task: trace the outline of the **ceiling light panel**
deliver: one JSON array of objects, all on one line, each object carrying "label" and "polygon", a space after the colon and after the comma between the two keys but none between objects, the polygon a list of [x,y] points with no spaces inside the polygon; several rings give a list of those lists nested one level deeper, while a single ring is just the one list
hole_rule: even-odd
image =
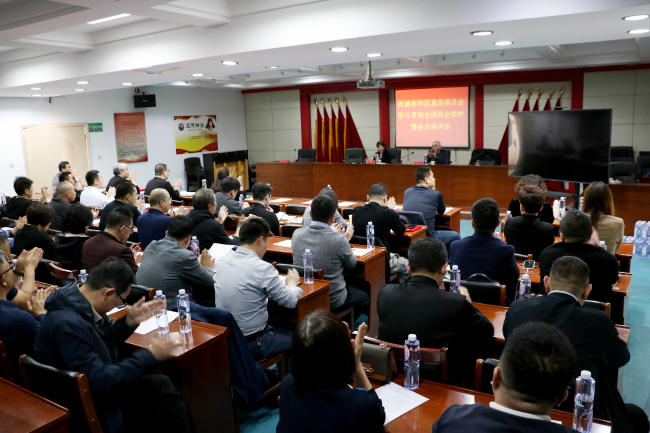
[{"label": "ceiling light panel", "polygon": [[127,17],[132,15],[130,14],[125,13],[123,14],[119,14],[117,15],[104,18],[88,22],[86,23],[89,24],[98,24],[104,22],[122,18]]}]

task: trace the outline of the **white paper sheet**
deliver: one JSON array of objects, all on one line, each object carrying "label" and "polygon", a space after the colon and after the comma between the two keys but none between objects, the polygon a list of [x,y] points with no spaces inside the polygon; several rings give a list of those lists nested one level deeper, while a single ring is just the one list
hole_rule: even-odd
[{"label": "white paper sheet", "polygon": [[455,208],[450,207],[446,207],[445,212],[446,213],[451,211]]},{"label": "white paper sheet", "polygon": [[429,400],[429,399],[420,395],[413,391],[408,390],[392,382],[375,390],[381,400],[384,408],[386,418],[384,425],[401,416]]},{"label": "white paper sheet", "polygon": [[111,310],[107,313],[105,313],[109,316],[113,314],[123,310],[127,306],[121,308],[117,308],[117,307]]},{"label": "white paper sheet", "polygon": [[100,218],[96,218],[98,219],[93,219],[93,226],[96,225],[98,226],[100,222]]},{"label": "white paper sheet", "polygon": [[291,239],[287,239],[289,240],[285,240],[281,242],[279,242],[274,244],[275,246],[286,247],[291,248]]},{"label": "white paper sheet", "polygon": [[339,207],[345,207],[354,205],[358,202],[343,201],[345,202],[340,202],[338,203]]},{"label": "white paper sheet", "polygon": [[215,266],[211,269],[216,272],[216,262],[230,252],[231,252],[234,246],[233,245],[229,245],[214,243],[210,249],[209,248],[209,253],[215,261]]},{"label": "white paper sheet", "polygon": [[303,217],[292,217],[290,216],[286,218],[285,217],[285,221],[289,223],[296,224],[302,224],[303,220]]},{"label": "white paper sheet", "polygon": [[182,197],[191,197],[197,192],[195,192],[184,191],[179,194]]},{"label": "white paper sheet", "polygon": [[360,257],[365,255],[371,252],[372,250],[364,248],[352,248],[352,250],[354,254],[356,257]]},{"label": "white paper sheet", "polygon": [[[157,330],[156,316],[152,316],[152,317],[142,322],[134,332],[143,335],[153,331]],[[178,312],[169,311],[167,312],[168,318],[168,323],[171,323],[178,318]]]},{"label": "white paper sheet", "polygon": [[394,209],[396,211],[401,211],[403,207],[403,206],[396,205]]},{"label": "white paper sheet", "polygon": [[286,198],[283,198],[279,199],[274,199],[270,202],[275,203],[280,203],[289,201],[292,199]]},{"label": "white paper sheet", "polygon": [[304,202],[301,204],[307,205],[311,205],[312,201],[313,200],[309,200],[309,201]]},{"label": "white paper sheet", "polygon": [[284,212],[279,212],[275,214],[279,222],[280,221],[286,216],[286,213]]}]

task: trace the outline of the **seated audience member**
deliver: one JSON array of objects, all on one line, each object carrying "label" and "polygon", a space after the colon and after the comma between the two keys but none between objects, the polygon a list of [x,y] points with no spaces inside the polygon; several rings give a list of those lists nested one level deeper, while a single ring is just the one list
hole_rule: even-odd
[{"label": "seated audience member", "polygon": [[[330,433],[382,432],[385,419],[384,409],[381,402],[366,375],[360,360],[366,328],[365,324],[360,325],[355,339],[351,342],[348,329],[342,321],[327,311],[319,310],[306,316],[295,329],[293,334],[291,374],[283,379],[280,396],[281,402],[277,433]],[[356,390],[347,384],[353,377]]]},{"label": "seated audience member", "polygon": [[280,278],[278,272],[271,264],[261,259],[267,251],[270,228],[264,219],[252,217],[243,224],[240,231],[240,246],[234,251],[228,253],[217,262],[214,274],[215,306],[228,311],[232,314],[247,340],[254,357],[259,360],[287,351],[291,348],[291,331],[279,328],[274,328],[268,324],[268,299],[270,295],[281,306],[287,308],[295,308],[303,290],[298,287],[299,275],[294,269],[290,269],[284,283]]},{"label": "seated audience member", "polygon": [[76,198],[76,196],[73,185],[67,182],[60,182],[57,187],[57,195],[49,202],[49,206],[55,211],[55,217],[50,227],[52,230],[60,230],[61,215],[69,208]]},{"label": "seated audience member", "polygon": [[530,323],[517,329],[508,340],[501,356],[499,366],[495,368],[492,378],[492,387],[495,400],[487,405],[476,403],[450,406],[433,425],[432,433],[463,433],[471,431],[486,433],[519,432],[536,433],[576,433],[572,428],[552,422],[550,414],[554,406],[558,406],[568,398],[567,386],[575,381],[576,355],[567,338],[554,327],[543,323]]},{"label": "seated audience member", "polygon": [[19,255],[24,250],[30,250],[34,248],[41,248],[43,251],[43,258],[49,260],[56,260],[55,247],[54,241],[47,232],[47,230],[54,218],[54,210],[46,204],[35,203],[27,209],[27,222],[22,229],[18,230],[14,238],[14,246],[12,250],[14,254]]},{"label": "seated audience member", "polygon": [[[16,220],[26,215],[28,208],[35,203],[32,198],[34,192],[33,187],[33,181],[25,177],[16,177],[14,184],[14,189],[17,195],[9,200],[6,205],[6,217],[11,219]],[[54,189],[44,189],[39,200],[39,203],[46,203],[51,200]]]},{"label": "seated audience member", "polygon": [[17,231],[21,229],[27,221],[26,215],[15,221],[13,229],[8,227],[4,228],[0,228],[0,238],[4,238],[8,242],[9,248],[13,248],[14,240],[15,235]]},{"label": "seated audience member", "polygon": [[549,246],[554,244],[555,240],[554,229],[551,224],[540,221],[537,214],[543,209],[544,197],[542,191],[538,187],[530,185],[526,185],[519,189],[518,199],[521,207],[521,216],[514,217],[507,220],[504,226],[504,233],[506,242],[510,245],[514,246],[516,253],[525,255],[532,254],[535,261],[539,261],[539,257],[542,251]]},{"label": "seated audience member", "polygon": [[80,198],[84,188],[84,184],[78,181],[76,183],[72,174],[65,171],[59,174],[59,183],[64,182],[68,182],[74,186],[75,194],[75,199],[72,201],[75,203],[80,203]]},{"label": "seated audience member", "polygon": [[254,203],[242,211],[242,215],[248,216],[253,215],[263,218],[269,225],[272,233],[276,236],[280,235],[279,230],[280,226],[278,218],[274,212],[269,208],[269,204],[272,198],[272,192],[273,190],[270,184],[262,182],[253,185],[252,192]]},{"label": "seated audience member", "polygon": [[514,256],[515,250],[513,246],[507,245],[500,239],[494,237],[494,232],[499,223],[499,208],[497,202],[490,198],[485,198],[477,201],[473,206],[471,211],[474,234],[454,242],[450,249],[450,265],[457,265],[461,273],[462,279],[467,279],[475,274],[484,274],[492,280],[506,286],[509,299],[513,301],[520,272]]},{"label": "seated audience member", "polygon": [[116,187],[115,200],[107,204],[103,209],[98,228],[101,230],[105,229],[108,216],[115,208],[125,208],[130,210],[133,216],[133,225],[137,227],[140,214],[140,209],[144,202],[138,198],[138,192],[134,184],[130,182],[123,182]]},{"label": "seated audience member", "polygon": [[106,187],[106,192],[111,187],[117,188],[121,183],[126,182],[130,182],[134,184],[138,195],[141,189],[135,184],[136,178],[135,171],[131,171],[129,172],[127,164],[123,163],[117,163],[113,168],[113,177],[109,181]]},{"label": "seated audience member", "polygon": [[593,228],[597,230],[600,241],[604,241],[607,247],[607,251],[614,255],[620,248],[624,234],[625,223],[623,219],[614,216],[615,212],[613,197],[609,188],[604,182],[595,182],[588,186],[584,193],[584,197],[583,208],[586,214],[590,216]]},{"label": "seated audience member", "polygon": [[432,143],[432,147],[429,151],[427,157],[427,164],[447,164],[446,152],[441,152],[441,144],[439,141],[435,141]]},{"label": "seated audience member", "polygon": [[180,194],[179,190],[183,182],[181,178],[174,181],[173,185],[168,181],[170,173],[170,171],[166,164],[160,163],[155,166],[155,177],[147,183],[145,190],[145,195],[150,197],[152,190],[159,188],[163,188],[169,193],[172,200],[180,201]]},{"label": "seated audience member", "polygon": [[248,203],[244,202],[243,209],[240,209],[239,203],[235,199],[239,190],[240,184],[238,180],[233,177],[227,177],[220,182],[220,191],[215,194],[217,202],[217,208],[220,209],[224,205],[227,209],[229,215],[234,215],[239,216],[242,214],[242,210],[251,206]]},{"label": "seated audience member", "polygon": [[389,248],[390,242],[391,230],[398,236],[402,236],[405,232],[406,228],[405,224],[401,221],[398,214],[394,211],[395,205],[395,201],[394,197],[388,198],[388,192],[386,186],[380,183],[371,186],[367,195],[368,204],[354,208],[352,221],[355,232],[360,236],[366,235],[366,228],[369,222],[372,222],[376,238],[380,239],[384,247]]},{"label": "seated audience member", "polygon": [[[138,239],[145,249],[151,241],[165,239],[165,234],[171,217],[178,214],[182,214],[182,208],[171,209],[171,198],[168,192],[164,188],[153,189],[150,195],[150,207],[146,213],[142,214],[138,220]],[[166,215],[169,212],[171,216]]]},{"label": "seated audience member", "polygon": [[451,243],[461,238],[459,234],[453,231],[445,230],[435,230],[435,218],[437,214],[440,215],[444,214],[446,207],[441,193],[435,190],[435,181],[434,174],[430,167],[424,166],[417,168],[415,173],[416,185],[411,187],[404,192],[404,196],[403,211],[414,212],[421,212],[427,224],[427,231],[429,235],[435,237],[443,242],[448,250]]},{"label": "seated audience member", "polygon": [[[520,216],[521,214],[521,204],[518,197],[522,187],[529,185],[538,187],[542,192],[543,197],[545,197],[547,192],[547,187],[546,182],[538,175],[531,174],[523,177],[518,181],[515,187],[515,194],[517,197],[510,202],[508,209],[513,217]],[[539,219],[543,222],[551,224],[554,222],[553,208],[551,204],[545,201],[544,200],[543,208],[538,214]]]},{"label": "seated audience member", "polygon": [[[215,194],[221,191],[220,185],[222,180],[230,176],[230,170],[225,166],[217,169],[217,178],[213,183],[210,188],[215,192]],[[240,183],[240,189],[237,193],[236,197],[234,198],[238,203],[239,197],[243,193],[243,179],[241,175],[237,179]]]},{"label": "seated audience member", "polygon": [[86,175],[86,180],[87,184],[80,196],[80,203],[85,206],[91,208],[102,209],[110,202],[114,201],[115,192],[115,188],[109,188],[105,195],[103,191],[103,180],[101,175],[98,170],[89,170]]},{"label": "seated audience member", "polygon": [[[43,252],[40,248],[35,248],[28,252],[25,249],[16,259],[16,265],[10,264],[11,271],[4,275],[5,279],[0,285],[4,285],[8,292],[5,300],[16,302],[21,309],[29,311],[29,306],[28,302],[31,299],[33,290],[35,290],[35,285],[25,284],[24,281],[20,290],[16,289],[20,285],[20,281],[25,275],[25,264],[28,254],[37,254],[36,261],[41,261]],[[10,258],[11,256],[8,242],[5,237],[0,237],[0,258],[4,257],[7,262],[11,263]],[[0,276],[1,281],[3,276]]]},{"label": "seated audience member", "polygon": [[165,238],[151,242],[144,253],[138,272],[138,284],[160,290],[165,294],[169,310],[173,307],[177,296],[180,289],[184,289],[189,296],[191,301],[194,301],[192,288],[194,283],[212,287],[214,273],[211,269],[214,262],[207,250],[203,250],[199,259],[188,249],[191,239],[194,225],[191,219],[183,214],[172,218],[169,222]]},{"label": "seated audience member", "polygon": [[[106,314],[114,308],[124,304],[135,278],[127,263],[116,257],[109,257],[91,271],[85,284],[74,282],[54,292],[45,303],[47,313],[36,338],[34,356],[37,361],[61,369],[82,373],[87,376],[94,406],[103,432],[139,431],[176,431],[184,433],[192,432],[190,417],[185,402],[168,377],[160,374],[147,374],[157,363],[169,359],[180,344],[176,341],[153,339],[147,349],[137,350],[125,357],[121,347],[142,321],[150,318],[155,310],[161,307],[162,301],[144,302],[144,297],[135,303],[126,315],[114,321],[110,320]],[[124,208],[112,212],[127,212]]]},{"label": "seated audience member", "polygon": [[377,310],[379,318],[379,328],[378,339],[397,344],[404,344],[405,337],[414,332],[418,337],[422,347],[431,348],[447,347],[463,353],[490,356],[494,332],[491,322],[479,311],[472,306],[471,299],[466,288],[461,286],[461,293],[446,292],[443,281],[447,265],[447,252],[443,243],[436,239],[426,238],[418,240],[410,246],[408,253],[408,268],[411,275],[404,283],[386,285],[379,292],[377,302]]},{"label": "seated audience member", "polygon": [[334,201],[323,195],[319,195],[311,203],[311,216],[313,220],[310,226],[301,228],[294,232],[292,240],[293,265],[303,266],[303,257],[305,250],[309,249],[313,256],[313,269],[323,269],[325,279],[331,282],[330,292],[330,308],[332,312],[337,313],[354,306],[355,319],[368,308],[369,302],[368,294],[363,290],[347,285],[342,274],[344,270],[350,271],[356,267],[357,260],[348,241],[354,233],[351,224],[344,234],[335,231],[330,227],[334,222],[336,207]]},{"label": "seated audience member", "polygon": [[84,244],[90,237],[86,234],[93,221],[93,213],[86,207],[78,203],[70,206],[62,216],[60,231],[54,238],[56,259],[64,269],[71,270],[79,270],[84,269],[82,262]]},{"label": "seated audience member", "polygon": [[380,162],[386,164],[390,164],[392,161],[392,157],[388,151],[386,151],[386,146],[385,142],[380,140],[376,143],[377,151],[374,155],[374,160],[378,155],[380,159]]},{"label": "seated audience member", "polygon": [[28,311],[22,310],[14,300],[18,291],[12,284],[14,278],[13,267],[0,253],[0,340],[6,344],[13,370],[17,374],[19,370],[18,360],[20,355],[26,354],[31,356],[34,348],[34,340],[46,312],[44,308],[45,299],[55,290],[35,290],[35,270],[39,262],[41,254],[37,248],[24,256],[24,278],[22,289],[31,294],[29,298]]},{"label": "seated audience member", "polygon": [[111,212],[108,216],[106,227],[105,229],[85,242],[83,247],[82,260],[83,269],[89,272],[107,258],[113,256],[121,258],[131,269],[134,274],[138,272],[138,267],[136,263],[136,256],[139,249],[135,244],[130,248],[125,244],[133,230],[132,214],[130,210],[124,207],[118,207]]},{"label": "seated audience member", "polygon": [[81,182],[78,177],[78,169],[72,169],[68,161],[61,161],[58,166],[59,172],[54,175],[52,182],[52,187],[57,187],[61,180],[61,173],[69,173],[72,178],[73,179],[69,182],[75,186],[78,184],[81,185]]},{"label": "seated audience member", "polygon": [[241,225],[245,220],[245,218],[240,218],[235,232],[232,238],[228,236],[222,224],[225,220],[228,214],[227,208],[223,207],[219,209],[218,220],[214,215],[217,210],[215,195],[211,189],[203,188],[198,190],[193,197],[193,209],[189,212],[188,216],[194,223],[194,229],[192,234],[197,237],[199,244],[201,250],[210,249],[214,243],[239,245],[239,232]]},{"label": "seated audience member", "polygon": [[619,266],[617,258],[599,246],[597,241],[592,238],[592,224],[590,218],[584,213],[575,209],[570,209],[562,219],[560,225],[560,232],[562,241],[548,247],[541,253],[539,261],[541,278],[550,275],[552,265],[557,258],[564,256],[574,256],[580,258],[590,267],[590,283],[594,286],[588,299],[603,302],[609,302],[609,296],[613,286],[618,282]]},{"label": "seated audience member", "polygon": [[[577,257],[565,256],[557,259],[553,264],[549,276],[544,276],[543,283],[548,296],[539,296],[532,299],[514,301],[507,312],[503,327],[504,336],[509,344],[513,333],[517,332],[523,324],[530,322],[543,322],[556,327],[568,338],[577,354],[577,363],[573,376],[577,378],[582,370],[589,370],[596,382],[596,394],[594,410],[594,417],[618,422],[622,418],[626,424],[626,411],[631,415],[642,411],[635,406],[625,405],[628,410],[617,406],[617,401],[622,402],[615,383],[606,383],[612,375],[629,362],[630,355],[626,342],[620,339],[615,325],[604,312],[583,306],[593,286],[589,284],[590,270],[586,263]],[[645,425],[645,430],[633,430],[648,432],[649,427],[646,415],[645,420],[636,425]],[[614,425],[615,430],[621,425]]]},{"label": "seated audience member", "polygon": [[[318,195],[321,196],[325,196],[329,198],[334,202],[337,209],[335,215],[334,224],[340,224],[342,228],[347,229],[348,224],[342,217],[338,210],[338,198],[336,194],[332,189],[328,188],[323,188]],[[306,207],[303,215],[303,219],[301,225],[304,227],[308,227],[312,224],[311,211],[311,205]]]}]

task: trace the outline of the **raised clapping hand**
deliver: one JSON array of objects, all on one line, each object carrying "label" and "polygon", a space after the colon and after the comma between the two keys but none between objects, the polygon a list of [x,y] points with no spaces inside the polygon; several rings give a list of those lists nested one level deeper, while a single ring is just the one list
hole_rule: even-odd
[{"label": "raised clapping hand", "polygon": [[286,285],[290,287],[297,287],[298,284],[300,280],[300,277],[297,271],[293,268],[292,268],[288,270],[286,278]]},{"label": "raised clapping hand", "polygon": [[463,286],[459,286],[459,292],[466,297],[466,298],[469,303],[473,303],[472,302],[469,292],[467,288]]},{"label": "raised clapping hand", "polygon": [[137,199],[139,200],[136,200],[136,206],[138,210],[140,210],[142,206],[145,202],[145,201],[141,199]]},{"label": "raised clapping hand", "polygon": [[387,207],[393,210],[394,210],[396,206],[396,202],[394,197],[390,197],[390,199],[388,199],[386,203]]},{"label": "raised clapping hand", "polygon": [[213,267],[216,261],[212,258],[207,249],[204,249],[201,254],[199,258],[200,264],[204,267],[209,269]]},{"label": "raised clapping hand", "polygon": [[361,357],[363,349],[363,343],[367,328],[365,322],[358,327],[357,334],[354,340],[351,340],[355,358],[355,371],[353,375],[356,388],[363,388],[367,390],[373,389],[366,375],[361,362]]},{"label": "raised clapping hand", "polygon": [[354,233],[354,229],[352,225],[353,224],[348,224],[347,228],[343,234],[348,241],[350,240]]},{"label": "raised clapping hand", "polygon": [[136,174],[134,170],[131,170],[128,177],[130,181],[130,182],[135,183],[136,181]]},{"label": "raised clapping hand", "polygon": [[222,206],[219,211],[218,216],[218,220],[222,225],[228,215],[228,211],[226,206]]},{"label": "raised clapping hand", "polygon": [[175,340],[168,340],[166,341],[156,340],[151,344],[149,345],[149,349],[156,360],[159,362],[167,360],[171,358],[175,349],[182,346],[182,342],[177,339]]},{"label": "raised clapping hand", "polygon": [[106,193],[106,195],[109,199],[115,196],[116,191],[115,187],[110,187]]},{"label": "raised clapping hand", "polygon": [[27,222],[27,218],[28,217],[24,216],[15,221],[15,226],[12,230],[12,233],[15,237],[16,232],[22,228]]},{"label": "raised clapping hand", "polygon": [[174,190],[176,190],[180,188],[180,187],[183,183],[182,179],[178,179],[176,180],[175,180],[172,186]]},{"label": "raised clapping hand", "polygon": [[48,313],[44,306],[45,303],[50,294],[54,293],[54,291],[58,288],[54,286],[50,286],[50,287],[44,290],[35,290],[32,292],[31,299],[27,303],[28,308],[31,314],[32,314],[36,317],[42,314]]},{"label": "raised clapping hand", "polygon": [[[43,256],[43,250],[39,248],[34,248],[24,256],[23,255],[24,251],[20,254],[23,259],[23,265],[25,270],[32,269],[30,270],[35,270]],[[18,268],[18,261],[17,266]]]},{"label": "raised clapping hand", "polygon": [[132,328],[134,328],[145,320],[151,317],[155,311],[166,308],[163,300],[159,299],[151,301],[145,302],[145,296],[133,304],[126,318],[127,324]]},{"label": "raised clapping hand", "polygon": [[142,252],[142,250],[139,246],[138,244],[132,244],[130,248],[134,255],[134,260],[138,259],[137,258],[138,253]]}]

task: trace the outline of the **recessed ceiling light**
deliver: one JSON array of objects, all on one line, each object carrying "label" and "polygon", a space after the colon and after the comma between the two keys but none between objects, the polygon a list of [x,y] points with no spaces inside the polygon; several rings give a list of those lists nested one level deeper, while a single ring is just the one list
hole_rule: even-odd
[{"label": "recessed ceiling light", "polygon": [[87,81],[78,81],[77,84],[89,84],[89,82]]},{"label": "recessed ceiling light", "polygon": [[226,60],[221,62],[223,63],[221,64],[233,66],[238,64],[238,62],[229,60]]},{"label": "recessed ceiling light", "polygon": [[191,75],[195,77],[201,77],[205,75],[202,73],[195,73]]},{"label": "recessed ceiling light", "polygon": [[344,52],[348,50],[348,48],[346,47],[333,47],[335,48],[330,48],[331,51],[336,52]]},{"label": "recessed ceiling light", "polygon": [[39,97],[43,95],[39,94],[34,94],[31,96],[35,97]]},{"label": "recessed ceiling light", "polygon": [[275,69],[279,68],[279,66],[278,66],[271,66],[266,68]]},{"label": "recessed ceiling light", "polygon": [[646,14],[640,14],[638,15],[627,16],[622,19],[624,20],[633,21],[646,19],[650,17],[650,15]]},{"label": "recessed ceiling light", "polygon": [[650,32],[650,29],[634,29],[636,30],[631,30],[627,32],[630,34],[641,34]]},{"label": "recessed ceiling light", "polygon": [[29,89],[33,90],[42,90],[42,88],[38,87],[34,87]]},{"label": "recessed ceiling light", "polygon": [[131,82],[125,82],[121,84],[124,86],[129,86],[134,84]]},{"label": "recessed ceiling light", "polygon": [[493,43],[498,46],[505,46],[513,44],[513,42],[511,41],[502,41],[498,42]]},{"label": "recessed ceiling light", "polygon": [[482,31],[477,31],[471,32],[471,35],[476,36],[485,36],[493,34],[493,31],[484,30]]},{"label": "recessed ceiling light", "polygon": [[131,14],[123,13],[125,14],[121,14],[104,18],[88,22],[86,23],[91,24],[96,24],[121,18],[131,16]]},{"label": "recessed ceiling light", "polygon": [[75,89],[75,91],[80,92],[82,92],[86,90],[87,89]]},{"label": "recessed ceiling light", "polygon": [[378,57],[382,56],[382,53],[370,53],[365,56],[369,57]]}]

